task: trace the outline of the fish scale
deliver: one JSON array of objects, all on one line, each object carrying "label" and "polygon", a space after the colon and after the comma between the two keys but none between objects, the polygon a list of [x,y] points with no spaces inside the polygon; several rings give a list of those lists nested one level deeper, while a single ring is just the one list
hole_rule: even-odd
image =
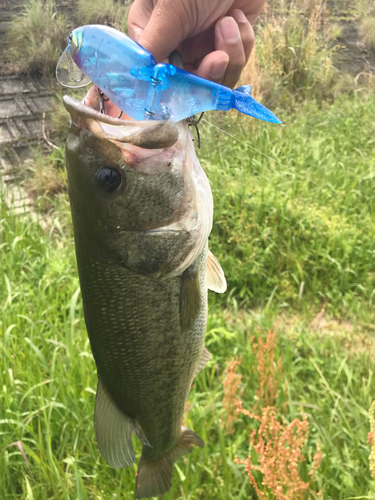
[{"label": "fish scale", "polygon": [[[163,447],[163,440],[173,444],[179,440],[181,421],[192,378],[195,363],[203,347],[204,342],[207,305],[205,297],[201,297],[201,306],[194,329],[182,333],[180,327],[179,302],[182,277],[175,277],[164,280],[162,286],[146,277],[140,277],[124,269],[119,270],[114,274],[112,265],[105,265],[94,260],[87,261],[88,248],[82,258],[78,247],[77,259],[85,312],[92,349],[101,379],[115,403],[127,415],[137,418],[153,448],[158,449]],[[204,287],[205,265],[206,249],[198,259],[204,269],[201,273],[202,287]],[[165,429],[164,434],[160,433],[159,419]],[[126,288],[121,288],[121,283],[127,283]],[[107,292],[104,298],[102,292],[103,288]],[[101,314],[104,303],[105,315]],[[143,304],[150,304],[146,309]],[[170,431],[174,437],[169,436]]]}]

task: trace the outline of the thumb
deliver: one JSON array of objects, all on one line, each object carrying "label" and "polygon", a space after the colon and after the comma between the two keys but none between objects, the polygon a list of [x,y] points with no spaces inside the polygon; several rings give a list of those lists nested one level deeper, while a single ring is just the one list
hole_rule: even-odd
[{"label": "thumb", "polygon": [[180,2],[167,0],[159,0],[154,9],[148,23],[140,37],[137,41],[146,49],[153,54],[157,62],[160,62],[168,57],[181,43],[187,36],[190,30],[189,20],[184,9],[179,8]]}]

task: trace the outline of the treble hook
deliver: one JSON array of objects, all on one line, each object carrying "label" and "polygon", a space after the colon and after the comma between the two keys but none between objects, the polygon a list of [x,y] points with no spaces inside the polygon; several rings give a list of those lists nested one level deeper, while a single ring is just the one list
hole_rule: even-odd
[{"label": "treble hook", "polygon": [[[98,87],[97,89],[99,97],[100,112],[101,114],[105,114],[105,102],[109,102],[109,98],[104,98],[104,92],[102,92]],[[118,119],[122,116],[123,112],[124,111],[120,110],[121,111],[118,117],[116,118]]]},{"label": "treble hook", "polygon": [[201,145],[199,129],[198,130],[198,125],[200,122],[204,114],[204,112],[203,111],[198,119],[196,119],[196,115],[193,115],[187,118],[186,121],[187,121],[189,125],[187,126],[194,126],[197,134],[197,139],[198,141],[197,146],[200,150]]},{"label": "treble hook", "polygon": [[97,90],[99,96],[100,112],[101,114],[105,114],[105,102],[109,101],[109,98],[104,99],[104,92],[102,92],[98,87]]}]

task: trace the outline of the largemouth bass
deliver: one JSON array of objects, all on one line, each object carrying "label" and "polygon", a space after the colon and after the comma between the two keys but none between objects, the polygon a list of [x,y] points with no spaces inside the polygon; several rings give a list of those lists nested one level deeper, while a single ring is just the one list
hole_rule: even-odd
[{"label": "largemouth bass", "polygon": [[164,494],[171,488],[173,463],[180,457],[191,452],[193,445],[204,447],[204,441],[191,430],[182,426],[183,413],[193,379],[211,357],[204,345],[207,315],[207,287],[222,293],[226,288],[224,274],[217,260],[208,250],[208,237],[212,227],[213,203],[209,182],[196,157],[191,135],[187,122],[121,120],[99,114],[96,89],[89,92],[84,103],[65,96],[64,103],[72,118],[67,140],[66,157],[77,260],[87,329],[98,374],[98,383],[94,419],[98,448],[109,465],[118,468],[131,466],[135,461],[131,440],[132,432],[143,442],[142,454],[139,462],[135,493],[137,499]]}]

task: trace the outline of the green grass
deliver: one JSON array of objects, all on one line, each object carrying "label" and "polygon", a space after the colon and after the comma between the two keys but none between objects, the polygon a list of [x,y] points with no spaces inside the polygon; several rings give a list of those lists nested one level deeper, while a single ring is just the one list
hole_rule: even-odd
[{"label": "green grass", "polygon": [[[61,198],[51,219],[39,215],[48,228],[42,229],[39,223],[28,216],[15,216],[2,202],[0,233],[2,275],[1,280],[1,306],[0,343],[2,355],[0,406],[0,499],[132,499],[135,469],[118,471],[107,466],[96,448],[93,425],[94,393],[96,386],[96,373],[85,329],[74,255],[74,249],[66,198]],[[310,424],[310,437],[306,451],[309,462],[320,437],[324,459],[313,486],[314,491],[323,490],[325,499],[338,499],[375,493],[375,483],[371,482],[368,466],[369,447],[366,441],[369,428],[368,409],[375,396],[374,371],[375,342],[361,350],[354,329],[350,346],[345,346],[342,335],[316,333],[301,315],[279,326],[278,355],[282,354],[282,368],[285,376],[280,403],[285,409],[285,416],[289,421],[304,411]],[[228,312],[211,305],[206,344],[214,356],[207,369],[197,378],[192,394],[188,425],[205,439],[207,446],[178,461],[172,489],[164,499],[236,499],[255,498],[242,467],[234,463],[235,454],[244,459],[248,453],[248,422],[244,419],[239,422],[233,435],[225,435],[220,426],[223,373],[226,359],[241,353],[243,360],[241,366],[244,408],[252,409],[257,382],[251,372],[255,361],[249,340],[258,328],[270,329],[278,312],[272,308],[244,313]],[[5,447],[20,439],[30,463],[28,467],[16,446]]]},{"label": "green grass", "polygon": [[102,0],[101,2],[97,2],[90,0],[77,0],[76,5],[75,13],[74,13],[77,20],[77,25],[96,24],[104,24],[112,26],[122,31],[127,32],[127,18],[129,9],[129,5],[125,1],[107,0]]},{"label": "green grass", "polygon": [[54,74],[57,62],[61,54],[66,47],[66,41],[70,31],[76,27],[92,23],[109,25],[126,32],[127,28],[127,16],[129,8],[124,2],[113,0],[103,0],[99,2],[88,0],[77,0],[72,6],[67,2],[60,2],[56,0],[25,0],[19,13],[15,14],[6,35],[6,47],[1,57],[7,64],[12,72],[36,74],[42,74],[50,77]]},{"label": "green grass", "polygon": [[229,296],[234,296],[240,304],[253,307],[273,300],[282,308],[320,307],[325,302],[330,311],[338,316],[362,318],[374,330],[373,308],[375,289],[374,256],[375,224],[374,220],[375,198],[373,183],[375,172],[375,127],[372,117],[375,111],[375,94],[366,97],[359,95],[350,98],[343,96],[332,105],[324,105],[320,110],[314,103],[303,106],[293,115],[278,114],[286,123],[282,126],[275,126],[231,116],[219,118],[213,114],[207,119],[285,165],[274,162],[203,122],[201,129],[202,145],[199,155],[210,180],[214,197],[214,227],[210,244],[225,270],[230,289]]},{"label": "green grass", "polygon": [[[234,118],[209,116],[218,125],[301,173],[303,179],[205,124],[201,127],[202,139],[201,161],[210,178],[215,200],[215,222],[210,246],[223,265],[230,287],[224,296],[210,294],[210,310],[206,343],[214,358],[198,377],[191,395],[188,425],[206,441],[206,447],[177,462],[172,489],[164,499],[256,499],[242,466],[234,464],[236,455],[243,459],[249,454],[248,435],[254,425],[243,417],[229,436],[220,427],[223,372],[227,358],[240,354],[244,407],[252,410],[257,381],[253,374],[254,358],[249,341],[258,328],[269,329],[278,321],[278,355],[282,355],[283,378],[279,403],[287,422],[305,412],[310,426],[310,436],[304,452],[310,464],[319,437],[324,457],[311,490],[323,492],[323,499],[342,500],[352,497],[374,498],[375,484],[370,477],[368,458],[369,406],[375,398],[375,342],[373,316],[374,202],[372,183],[374,172],[374,127],[375,97],[342,98],[331,106],[307,105],[295,115],[282,116],[286,124],[281,128]],[[96,374],[84,323],[67,197],[60,194],[50,215],[38,211],[37,218],[16,215],[2,203],[0,218],[1,307],[0,342],[3,363],[0,375],[0,498],[5,500],[26,499],[132,499],[135,469],[118,471],[107,466],[96,448],[93,425]],[[327,326],[317,331],[309,323],[325,302]],[[31,466],[29,469],[16,445],[7,446],[20,439]],[[301,468],[301,476],[307,481],[306,467]]]},{"label": "green grass", "polygon": [[65,48],[69,25],[67,18],[56,10],[53,0],[27,0],[22,7],[21,13],[14,17],[6,34],[6,48],[4,52],[4,57],[14,71],[25,73],[41,73],[49,76],[54,74],[56,63],[62,52]]}]

